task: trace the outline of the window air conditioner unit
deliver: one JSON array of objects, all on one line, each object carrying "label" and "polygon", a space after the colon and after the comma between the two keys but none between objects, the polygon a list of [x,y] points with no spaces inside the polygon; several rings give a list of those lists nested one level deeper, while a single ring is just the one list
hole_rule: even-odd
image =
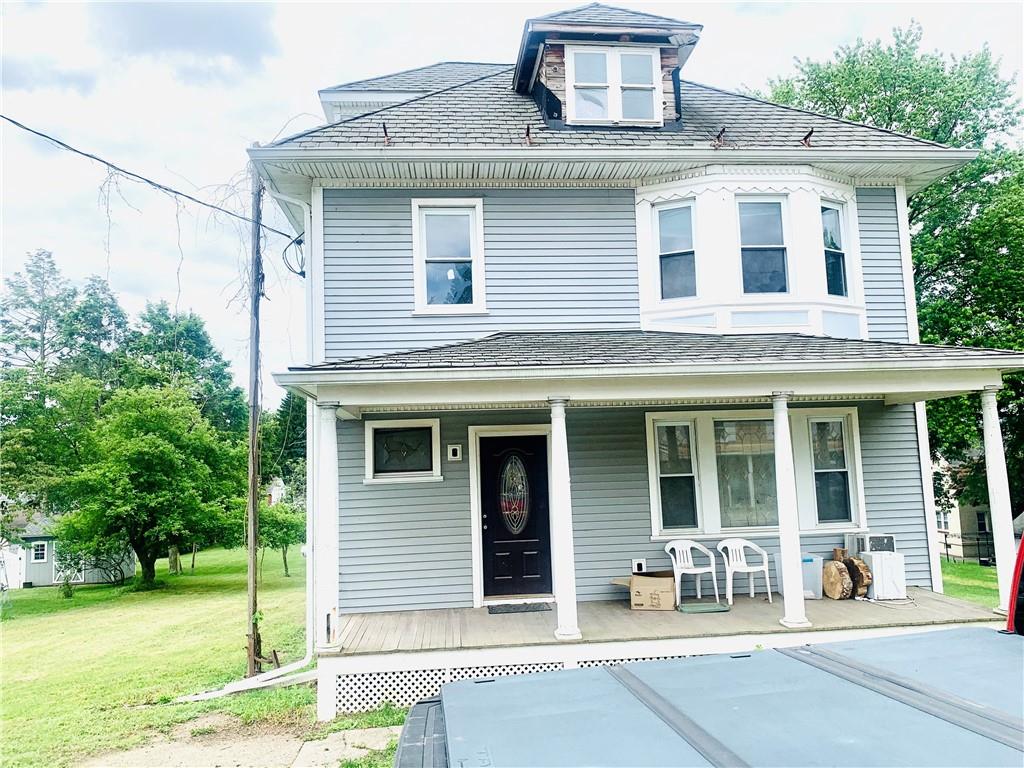
[{"label": "window air conditioner unit", "polygon": [[880,552],[895,552],[895,541],[894,536],[885,533],[870,533],[846,534],[845,539],[845,547],[851,556],[858,556],[863,553]]}]

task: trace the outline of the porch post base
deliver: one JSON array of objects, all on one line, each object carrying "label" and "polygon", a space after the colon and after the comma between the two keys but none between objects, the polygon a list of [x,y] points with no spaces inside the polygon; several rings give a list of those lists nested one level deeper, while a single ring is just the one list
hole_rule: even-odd
[{"label": "porch post base", "polygon": [[582,632],[577,628],[558,628],[554,633],[555,640],[564,641],[582,640]]},{"label": "porch post base", "polygon": [[788,628],[807,628],[813,625],[805,618],[792,619],[790,618],[784,617],[779,620],[780,624]]}]

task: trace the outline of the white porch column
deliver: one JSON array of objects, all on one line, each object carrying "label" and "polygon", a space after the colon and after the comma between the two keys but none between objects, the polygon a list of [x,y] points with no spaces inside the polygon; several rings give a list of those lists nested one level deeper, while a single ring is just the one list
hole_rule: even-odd
[{"label": "white porch column", "polygon": [[780,623],[788,627],[807,627],[812,626],[806,617],[803,590],[796,480],[793,456],[793,448],[788,409],[788,402],[791,392],[774,392],[772,396],[773,404],[774,438],[779,535],[782,578],[786,586],[784,594],[784,615]]},{"label": "white porch column", "polygon": [[550,504],[551,554],[554,593],[557,613],[557,626],[555,637],[559,640],[576,640],[582,637],[578,626],[575,575],[570,472],[565,414],[566,398],[553,397],[549,399],[551,410],[551,455]]},{"label": "white porch column", "polygon": [[999,594],[999,607],[996,612],[1007,613],[1012,590],[1012,580],[1016,555],[1011,513],[1010,496],[1004,450],[996,398],[1000,387],[990,385],[981,392],[986,473],[996,563]]},{"label": "white porch column", "polygon": [[317,402],[316,485],[316,539],[313,543],[315,554],[316,647],[330,645],[336,637],[338,620],[339,572],[339,510],[338,479],[337,402]]}]

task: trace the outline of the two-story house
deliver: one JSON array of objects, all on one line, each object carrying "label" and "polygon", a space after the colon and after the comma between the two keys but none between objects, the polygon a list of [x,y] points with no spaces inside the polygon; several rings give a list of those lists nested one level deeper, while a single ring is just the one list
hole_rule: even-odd
[{"label": "two-story house", "polygon": [[[307,245],[308,363],[277,374],[276,381],[308,398],[312,574],[309,610],[319,662],[319,715],[428,695],[446,680],[805,641],[809,630],[975,619],[978,615],[943,611],[924,401],[982,391],[1001,599],[1007,601],[1012,553],[1007,482],[995,400],[1003,372],[1024,368],[1021,353],[918,344],[906,198],[976,154],[688,82],[686,61],[699,41],[701,25],[595,4],[527,20],[514,65],[449,62],[321,90],[328,124],[250,151],[253,163]],[[651,570],[667,567],[666,542],[683,537],[713,546],[726,536],[750,539],[778,558],[783,582],[800,583],[802,552],[830,555],[847,533],[871,530],[894,535],[918,608],[900,613],[865,603],[813,603],[795,588],[773,602],[738,598],[730,614],[630,613],[622,587],[611,583],[640,559]]]}]

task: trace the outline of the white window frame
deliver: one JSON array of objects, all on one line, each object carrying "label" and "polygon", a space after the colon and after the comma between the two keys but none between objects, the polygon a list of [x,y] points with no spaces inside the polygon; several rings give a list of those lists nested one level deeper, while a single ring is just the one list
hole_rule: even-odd
[{"label": "white window frame", "polygon": [[[813,491],[812,499],[814,503],[816,527],[850,526],[857,518],[857,508],[854,478],[853,458],[849,439],[851,433],[849,421],[845,416],[812,416],[807,419],[807,426]],[[851,520],[839,521],[821,521],[817,504],[816,479],[818,472],[835,472],[844,470],[847,475],[847,492],[849,496],[850,512]],[[837,422],[842,424],[845,468],[841,470],[819,470],[815,465],[813,449],[813,428],[816,423],[828,423]]]},{"label": "white window frame", "polygon": [[[787,297],[794,294],[793,275],[790,264],[792,255],[788,205],[789,205],[788,195],[751,195],[743,194],[734,196],[734,211],[736,239],[738,246],[739,270],[739,297]],[[747,292],[744,285],[743,262],[743,252],[744,248],[755,249],[764,249],[779,248],[779,245],[771,246],[745,246],[743,241],[740,211],[740,206],[744,203],[780,203],[780,212],[783,241],[781,247],[785,253],[785,266],[786,292]]]},{"label": "white window frame", "polygon": [[[684,199],[656,205],[652,207],[653,249],[657,282],[657,302],[662,305],[672,305],[678,302],[691,302],[700,298],[699,273],[697,258],[697,238],[696,203],[695,199]],[[662,256],[660,238],[660,215],[662,211],[685,207],[690,209],[691,237],[694,265],[695,294],[691,296],[686,296],[663,298],[663,292],[661,262]]]},{"label": "white window frame", "polygon": [[[698,532],[703,529],[699,460],[697,444],[696,424],[692,419],[676,418],[666,414],[647,414],[647,448],[652,531],[654,536],[671,538]],[[660,479],[661,478],[657,439],[657,429],[662,426],[685,426],[689,429],[692,473],[694,478],[696,517],[696,525],[688,528],[666,528],[663,524]]]},{"label": "white window frame", "polygon": [[[822,257],[825,274],[825,296],[830,300],[836,300],[849,299],[851,294],[850,263],[850,247],[848,243],[848,232],[846,208],[845,204],[828,199],[821,198],[819,208],[827,208],[837,211],[840,231],[841,247],[838,251],[826,248],[822,237]],[[828,289],[826,250],[841,253],[843,261],[843,270],[845,294],[831,294]]]},{"label": "white window frame", "polygon": [[[49,557],[49,547],[48,542],[44,540],[45,541],[36,541],[31,543],[30,547],[31,563],[44,563],[48,561]],[[36,558],[36,546],[42,545],[43,549],[43,554],[41,558]]]},{"label": "white window frame", "polygon": [[[441,464],[440,419],[400,419],[398,420],[369,420],[365,422],[365,452],[364,463],[365,467],[364,484],[382,484],[436,482],[442,481]],[[412,472],[376,474],[374,466],[374,432],[379,429],[416,428],[427,428],[431,428],[432,458],[432,469],[428,472]]]},{"label": "white window frame", "polygon": [[[617,125],[662,126],[664,122],[664,91],[662,80],[660,47],[654,46],[636,46],[630,45],[608,46],[586,45],[565,45],[565,69],[566,73],[565,112],[568,124],[587,125]],[[621,74],[621,54],[649,54],[652,64],[652,101],[653,119],[647,120],[624,118],[622,110],[622,89],[646,89],[648,86],[632,86],[623,84]],[[576,118],[575,106],[575,87],[608,87],[608,118],[592,120]],[[607,83],[576,83],[574,56],[576,52],[591,53],[602,53],[606,55]]]},{"label": "white window frame", "polygon": [[[683,535],[698,540],[717,540],[727,536],[747,536],[753,538],[778,537],[778,526],[748,527],[722,527],[717,474],[717,458],[715,450],[714,422],[722,420],[773,420],[771,408],[749,409],[693,410],[650,412],[645,413],[651,523],[651,542],[665,542]],[[865,498],[858,412],[855,406],[791,407],[789,412],[797,487],[797,510],[800,532],[807,536],[828,534],[862,532],[867,531]],[[661,529],[660,487],[658,480],[655,424],[691,423],[691,449],[694,454],[698,512],[698,528],[667,530]],[[852,522],[818,523],[814,483],[809,420],[845,419],[845,442],[850,480]]]},{"label": "white window frame", "polygon": [[[414,315],[458,315],[486,313],[485,248],[483,222],[483,198],[416,198],[411,200],[413,257],[414,267]],[[469,211],[471,215],[471,232],[470,236],[473,302],[469,304],[431,304],[427,303],[426,276],[426,246],[424,240],[425,225],[424,218],[426,213],[445,211]]]},{"label": "white window frame", "polygon": [[[773,462],[775,458],[774,429],[773,414],[769,411],[759,411],[753,415],[720,415],[712,412],[711,425],[711,443],[715,465],[715,481],[716,499],[719,506],[719,524],[721,532],[728,535],[733,535],[738,531],[778,531],[778,525],[750,526],[727,526],[721,522],[721,502],[718,496],[718,468],[717,464],[718,456],[714,425],[719,421],[755,421],[772,423],[773,435]],[[777,503],[777,517],[781,516],[782,512]],[[794,462],[795,467],[798,462]]]}]

